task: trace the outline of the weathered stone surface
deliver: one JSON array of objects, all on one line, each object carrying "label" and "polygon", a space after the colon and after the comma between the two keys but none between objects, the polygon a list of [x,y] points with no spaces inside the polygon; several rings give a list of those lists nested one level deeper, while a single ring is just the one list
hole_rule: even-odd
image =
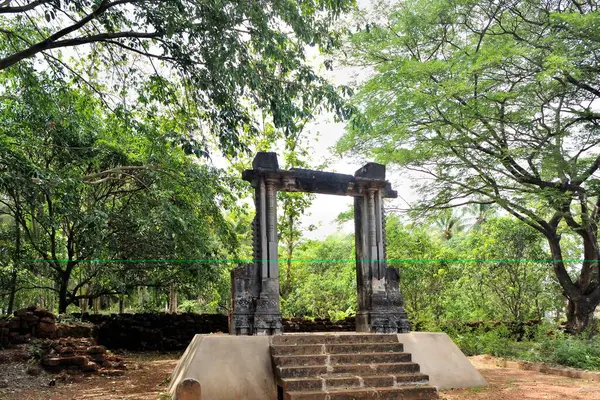
[{"label": "weathered stone surface", "polygon": [[82,367],[87,364],[88,360],[85,356],[68,356],[64,357],[62,355],[60,361],[61,365],[75,366]]},{"label": "weathered stone surface", "polygon": [[192,378],[188,378],[181,381],[177,386],[175,397],[176,400],[201,400],[201,387],[200,383],[196,380]]},{"label": "weathered stone surface", "polygon": [[273,152],[259,152],[253,161],[252,165],[254,169],[263,168],[263,169],[278,170],[279,168],[277,154]]},{"label": "weathered stone surface", "polygon": [[[364,398],[375,399],[393,398],[411,400],[437,399],[436,389],[428,384],[428,376],[419,372],[419,365],[411,361],[411,355],[404,352],[402,345],[398,342],[397,335],[365,334],[299,334],[275,336],[271,339],[271,352],[278,385],[282,390],[283,399],[360,399]],[[297,354],[296,348],[311,346],[319,348],[319,353],[314,355]]]},{"label": "weathered stone surface", "polygon": [[356,329],[361,332],[388,333],[408,332],[410,328],[399,287],[399,271],[388,267],[386,261],[385,221],[382,202],[384,198],[397,197],[397,193],[391,189],[390,183],[385,180],[385,166],[370,162],[357,171],[354,176],[349,175],[302,169],[279,170],[276,153],[258,152],[253,162],[253,169],[244,171],[241,178],[251,183],[255,191],[254,198],[256,213],[252,223],[254,263],[239,268],[232,273],[232,303],[233,307],[231,333],[238,335],[272,335],[282,333],[283,328],[279,307],[279,277],[277,223],[277,191],[321,193],[354,196],[354,208],[357,272],[358,311],[356,318]]},{"label": "weathered stone surface", "polygon": [[55,367],[60,365],[61,363],[61,359],[58,357],[47,357],[42,359],[42,365],[49,367]]},{"label": "weathered stone surface", "polygon": [[27,367],[26,373],[31,376],[37,376],[41,374],[42,370],[39,366],[35,365],[34,365]]},{"label": "weathered stone surface", "polygon": [[486,381],[449,337],[444,333],[416,332],[402,334],[398,334],[398,341],[403,344],[406,351],[411,353],[413,360],[419,364],[423,373],[427,374],[432,385],[440,389],[445,389],[471,387],[486,386]]},{"label": "weathered stone surface", "polygon": [[56,331],[56,325],[54,320],[47,317],[43,317],[40,321],[38,326],[36,330],[36,336],[42,338],[49,338],[53,337]]},{"label": "weathered stone surface", "polygon": [[168,391],[171,395],[175,395],[178,384],[185,379],[195,379],[201,384],[202,399],[221,400],[243,399],[248,400],[261,400],[276,399],[277,397],[272,365],[269,353],[269,337],[261,336],[204,335],[196,335],[178,363],[172,375]]},{"label": "weathered stone surface", "polygon": [[106,352],[106,347],[102,346],[90,346],[86,351],[87,353],[92,355],[103,354]]},{"label": "weathered stone surface", "polygon": [[98,365],[94,362],[87,362],[86,364],[82,366],[81,370],[84,372],[91,373],[96,372],[98,369]]},{"label": "weathered stone surface", "polygon": [[39,345],[42,351],[41,364],[43,367],[55,372],[62,370],[68,372],[69,374],[103,372],[106,370],[111,370],[118,369],[125,370],[126,366],[122,359],[110,353],[102,346],[95,345],[90,338],[62,338],[55,340],[46,340]]},{"label": "weathered stone surface", "polygon": [[219,333],[228,332],[228,319],[226,315],[218,314],[197,314],[189,313],[177,314],[155,313],[140,313],[138,314],[113,314],[109,315],[93,314],[73,314],[73,317],[80,318],[84,321],[94,324],[93,331],[97,343],[110,349],[125,349],[135,351],[168,350],[184,350],[196,333]]}]

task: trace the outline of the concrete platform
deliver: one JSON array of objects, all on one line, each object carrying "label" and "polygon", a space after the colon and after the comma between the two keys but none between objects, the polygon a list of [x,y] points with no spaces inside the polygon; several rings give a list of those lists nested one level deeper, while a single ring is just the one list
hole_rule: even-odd
[{"label": "concrete platform", "polygon": [[178,383],[187,379],[194,379],[200,383],[202,400],[263,400],[276,399],[276,387],[269,348],[270,336],[233,336],[225,334],[221,335],[196,335],[179,361],[171,377],[169,392],[174,398]]},{"label": "concrete platform", "polygon": [[464,388],[486,386],[487,382],[447,334],[431,332],[412,332],[398,335],[398,341],[404,345],[404,351],[412,354],[412,361],[420,365],[420,372],[429,376],[429,383],[439,389]]},{"label": "concrete platform", "polygon": [[[275,378],[270,351],[271,337],[267,336],[196,335],[179,361],[172,375],[168,393],[175,397],[178,383],[186,381],[186,386],[193,387],[193,379],[200,384],[202,400],[277,400]],[[414,332],[406,334],[398,334],[398,341],[404,345],[404,351],[412,354],[412,360],[420,365],[420,372],[429,375],[430,384],[440,389],[486,386],[487,382],[446,334],[436,333]],[[318,335],[326,335],[339,336],[345,333],[314,333]],[[177,394],[176,400],[181,400],[185,398]]]}]

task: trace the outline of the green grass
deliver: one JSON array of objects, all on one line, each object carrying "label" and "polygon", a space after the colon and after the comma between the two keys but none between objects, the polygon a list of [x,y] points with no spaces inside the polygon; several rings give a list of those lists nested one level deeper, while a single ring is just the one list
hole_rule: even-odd
[{"label": "green grass", "polygon": [[512,359],[546,363],[554,365],[565,366],[589,370],[600,370],[600,337],[573,336],[543,327],[534,328],[535,332],[529,335],[530,339],[519,341],[514,340],[506,328],[501,327],[487,332],[479,331],[464,333],[449,332],[450,335],[465,354],[470,355],[489,354],[494,356]]}]

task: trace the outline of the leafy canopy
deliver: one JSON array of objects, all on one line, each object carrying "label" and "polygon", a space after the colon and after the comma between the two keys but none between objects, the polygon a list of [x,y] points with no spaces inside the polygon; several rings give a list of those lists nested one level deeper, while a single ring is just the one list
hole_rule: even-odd
[{"label": "leafy canopy", "polygon": [[[157,104],[172,111],[172,117],[186,120],[189,133],[201,138],[210,132],[217,138],[216,142],[227,153],[233,153],[244,147],[237,136],[243,132],[256,131],[256,109],[268,112],[276,126],[294,131],[294,120],[305,118],[322,106],[328,107],[340,117],[346,113],[337,90],[316,74],[306,60],[305,46],[317,46],[325,51],[337,45],[337,37],[331,30],[332,21],[354,4],[351,0],[269,0],[252,1],[208,0],[96,0],[34,0],[28,1],[2,0],[0,4],[0,72],[28,60],[34,60],[43,68],[49,66],[83,84],[89,86],[110,105],[138,100],[145,107]],[[207,152],[205,143],[200,143],[198,151]]]},{"label": "leafy canopy", "polygon": [[356,150],[376,157],[379,161],[394,163],[414,172],[420,196],[417,209],[431,210],[471,203],[495,203],[545,235],[552,251],[555,271],[568,298],[578,304],[572,311],[580,315],[577,330],[586,324],[595,306],[600,303],[597,261],[584,262],[576,283],[571,279],[562,262],[561,231],[567,229],[580,235],[586,260],[600,259],[597,238],[597,223],[600,216],[600,182],[598,178],[600,133],[598,101],[600,97],[600,38],[597,33],[600,20],[600,10],[595,2],[528,0],[518,2],[459,0],[409,0],[398,5],[385,21],[369,25],[363,30],[350,36],[349,45],[353,61],[372,65],[375,73],[362,86],[354,101],[362,111],[338,145],[341,151]]}]

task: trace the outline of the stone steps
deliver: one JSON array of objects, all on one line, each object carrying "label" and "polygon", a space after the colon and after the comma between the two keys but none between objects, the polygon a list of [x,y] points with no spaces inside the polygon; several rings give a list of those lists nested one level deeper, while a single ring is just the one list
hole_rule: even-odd
[{"label": "stone steps", "polygon": [[289,391],[316,390],[320,390],[325,387],[327,390],[349,388],[372,387],[380,387],[395,386],[399,384],[408,384],[419,385],[428,383],[428,376],[420,373],[407,373],[398,375],[368,375],[360,377],[356,376],[329,376],[285,379],[286,387]]},{"label": "stone steps", "polygon": [[437,391],[434,387],[414,386],[403,386],[399,387],[386,387],[336,390],[324,391],[302,392],[289,392],[284,395],[284,400],[340,400],[363,399],[392,400],[402,399],[403,400],[433,400],[438,399]]},{"label": "stone steps", "polygon": [[403,352],[403,346],[399,343],[396,335],[374,334],[294,334],[273,336],[271,340],[271,355],[279,387],[279,399],[317,400],[344,399],[386,399],[425,400],[438,398],[436,389],[428,385],[428,376],[420,373],[419,365],[411,361],[411,354]]},{"label": "stone steps", "polygon": [[337,354],[302,355],[277,355],[272,357],[276,365],[281,367],[290,366],[301,366],[322,365],[328,362],[332,364],[355,364],[397,362],[411,362],[411,356],[409,353],[397,352],[384,352],[382,353],[359,353]]},{"label": "stone steps", "polygon": [[392,352],[397,353],[403,351],[403,346],[397,342],[395,343],[368,343],[354,344],[350,343],[338,344],[311,344],[307,345],[303,344],[295,345],[272,345],[271,349],[272,349],[274,355],[308,355],[331,354],[365,353]]},{"label": "stone steps", "polygon": [[394,334],[380,334],[376,335],[370,334],[351,334],[290,334],[273,336],[272,341],[272,345],[294,345],[323,344],[359,344],[388,343],[393,343],[398,344],[397,336]]}]

